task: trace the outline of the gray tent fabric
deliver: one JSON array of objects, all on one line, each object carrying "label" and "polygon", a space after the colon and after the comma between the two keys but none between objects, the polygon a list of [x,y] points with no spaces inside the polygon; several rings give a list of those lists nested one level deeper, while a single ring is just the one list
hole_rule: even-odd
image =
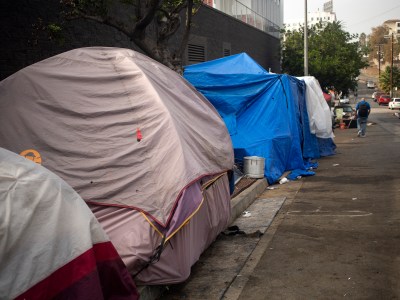
[{"label": "gray tent fabric", "polygon": [[207,175],[220,174],[233,167],[233,150],[228,132],[218,113],[211,104],[177,73],[141,54],[127,49],[98,47],[76,49],[47,59],[19,71],[0,83],[0,146],[31,159],[41,161],[42,165],[56,173],[75,189],[84,200],[93,204],[130,208],[143,212],[162,226],[167,226],[181,193],[192,183]]},{"label": "gray tent fabric", "polygon": [[[213,184],[206,188],[197,182],[189,187],[192,191],[201,188],[203,200],[195,214],[174,234],[168,236],[159,260],[152,261],[157,248],[162,242],[163,238],[143,217],[140,212],[125,208],[90,205],[91,209],[113,243],[128,269],[134,277],[135,282],[140,285],[173,284],[182,282],[189,277],[192,265],[197,261],[202,253],[229,224],[231,212],[229,188],[227,173],[220,176],[209,176],[215,180]],[[176,214],[182,215],[179,211],[187,208],[185,204],[192,201],[193,193],[189,192],[185,194],[179,203]]]},{"label": "gray tent fabric", "polygon": [[[0,82],[0,146],[46,167],[67,182],[86,202],[101,225],[136,282],[140,284],[167,284],[181,282],[189,276],[191,267],[198,259],[201,254],[228,224],[231,212],[228,176],[226,172],[233,168],[233,148],[227,128],[214,107],[185,80],[178,74],[142,54],[126,49],[93,47],[77,49],[55,56],[25,68]],[[160,247],[164,249],[158,259],[153,259]]]}]

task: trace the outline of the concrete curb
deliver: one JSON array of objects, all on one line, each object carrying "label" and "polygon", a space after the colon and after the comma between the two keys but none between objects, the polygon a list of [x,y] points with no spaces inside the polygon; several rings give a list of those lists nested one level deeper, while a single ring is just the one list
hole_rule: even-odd
[{"label": "concrete curb", "polygon": [[256,198],[264,192],[268,185],[268,183],[265,178],[258,180],[231,200],[231,216],[230,220],[228,224],[232,224],[242,213],[244,211],[253,203]]}]

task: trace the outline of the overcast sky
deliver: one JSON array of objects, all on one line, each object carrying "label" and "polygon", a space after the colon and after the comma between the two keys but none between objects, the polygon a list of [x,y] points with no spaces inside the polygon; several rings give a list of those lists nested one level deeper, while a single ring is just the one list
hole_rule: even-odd
[{"label": "overcast sky", "polygon": [[[352,33],[366,33],[367,35],[371,33],[371,28],[381,25],[385,21],[391,19],[400,19],[400,0],[333,0],[333,10],[336,14],[337,20],[343,23],[345,31]],[[284,0],[284,23],[288,20],[299,19],[304,20],[304,6],[305,0]],[[323,3],[328,2],[325,0],[307,0],[307,7],[308,12],[314,12],[318,10],[323,11]]]}]

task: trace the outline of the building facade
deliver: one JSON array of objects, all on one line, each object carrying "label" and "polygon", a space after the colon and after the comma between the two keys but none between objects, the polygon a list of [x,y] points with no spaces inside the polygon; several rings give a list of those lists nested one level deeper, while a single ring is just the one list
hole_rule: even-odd
[{"label": "building facade", "polygon": [[[315,12],[307,12],[307,22],[308,28],[321,22],[322,24],[331,23],[337,21],[336,14],[333,9],[333,1],[332,0],[325,2],[323,8],[323,12],[319,10]],[[286,31],[297,31],[304,27],[304,18],[302,19],[293,19],[285,21],[284,27]]]},{"label": "building facade", "polygon": [[216,59],[234,54],[245,52],[266,69],[276,73],[280,73],[280,39],[277,37],[240,20],[238,18],[230,16],[219,10],[204,5],[193,18],[193,25],[190,38],[187,47],[185,62],[188,65]]},{"label": "building facade", "polygon": [[395,19],[393,20],[388,20],[383,23],[384,26],[388,28],[389,32],[389,34],[400,35],[400,19]]},{"label": "building facade", "polygon": [[284,0],[212,0],[203,0],[204,3],[228,15],[240,20],[245,23],[257,28],[279,38],[280,34],[280,30],[283,26],[283,10]]},{"label": "building facade", "polygon": [[[384,25],[388,30],[388,38],[391,39],[391,35],[393,34],[393,42],[397,44],[396,40],[400,39],[400,19],[391,19],[393,20],[388,20],[383,23],[383,27]],[[399,47],[394,47],[393,60],[394,65],[398,66],[400,62],[400,54],[398,48]]]}]

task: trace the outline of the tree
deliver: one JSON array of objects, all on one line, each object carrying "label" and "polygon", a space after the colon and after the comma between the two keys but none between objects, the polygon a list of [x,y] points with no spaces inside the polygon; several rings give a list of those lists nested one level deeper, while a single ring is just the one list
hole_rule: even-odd
[{"label": "tree", "polygon": [[[101,23],[112,27],[124,34],[147,55],[174,70],[180,72],[182,71],[182,58],[187,45],[192,22],[192,18],[200,6],[202,0],[60,0],[63,7],[63,14],[64,20],[70,20],[81,18]],[[173,47],[168,46],[170,39],[176,35],[182,24],[184,25],[180,36],[180,41]],[[184,20],[181,19],[184,14]]]},{"label": "tree", "polygon": [[[390,58],[390,50],[391,52],[390,46],[388,43],[387,39],[383,37],[388,34],[388,29],[387,27],[382,25],[383,26],[379,26],[372,28],[372,32],[369,37],[369,46],[370,50],[369,57],[372,61],[373,59],[378,60],[378,50],[379,48],[381,52],[380,54],[381,54],[380,58],[383,59],[383,63],[388,61],[387,58]],[[380,46],[378,49],[378,45],[380,45]]]},{"label": "tree", "polygon": [[[370,36],[370,59],[378,59],[378,54],[377,49],[380,44],[382,63],[385,64],[391,64],[392,54],[391,38],[387,38],[390,36],[390,30],[388,26],[382,25],[384,26],[379,26],[372,29],[372,32]],[[397,57],[400,52],[400,47],[399,43],[395,41],[393,47],[393,57]],[[393,37],[396,38],[396,35]]]},{"label": "tree", "polygon": [[[390,87],[391,79],[390,81],[391,67],[387,66],[384,71],[379,78],[379,85],[382,90],[389,95],[390,91]],[[393,79],[392,77],[393,83],[393,88],[398,87],[400,87],[400,71],[398,67],[394,66],[393,69],[393,75],[392,73]]]},{"label": "tree", "polygon": [[[345,95],[350,90],[355,90],[357,86],[356,78],[360,75],[360,69],[368,66],[368,63],[363,61],[359,42],[354,42],[357,36],[344,31],[340,22],[334,22],[326,24],[319,23],[309,29],[308,45],[309,63],[308,69],[310,74],[318,79],[322,88],[332,88],[339,92],[342,91]],[[304,37],[304,30],[300,29],[299,31],[285,32],[285,39],[282,44],[282,68],[284,72],[297,76],[302,75],[304,68],[304,49],[303,45]]]},{"label": "tree", "polygon": [[367,35],[365,33],[361,33],[359,39],[359,45],[361,52],[364,56],[368,55],[370,53],[370,49],[369,44],[367,40]]}]

